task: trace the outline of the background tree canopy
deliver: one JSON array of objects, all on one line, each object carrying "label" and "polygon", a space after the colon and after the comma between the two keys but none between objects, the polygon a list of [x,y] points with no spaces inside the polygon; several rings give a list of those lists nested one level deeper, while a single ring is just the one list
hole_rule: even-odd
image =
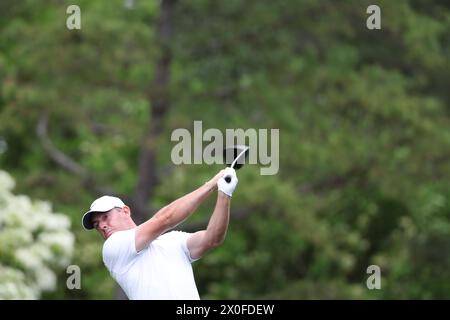
[{"label": "background tree canopy", "polygon": [[[138,223],[148,218],[161,207],[196,188],[221,169],[221,165],[173,165],[170,156],[174,143],[170,141],[171,132],[179,127],[192,130],[194,120],[202,120],[204,128],[280,129],[280,171],[274,176],[261,176],[258,165],[249,165],[238,172],[240,182],[233,198],[231,223],[225,244],[193,265],[200,294],[203,299],[354,299],[450,298],[450,175],[450,2],[441,0],[376,1],[381,9],[381,30],[366,29],[367,10],[372,1],[291,0],[277,1],[138,0],[76,1],[81,10],[82,30],[67,30],[66,25],[68,1],[2,0],[0,5],[0,166],[17,180],[16,192],[51,201],[56,211],[66,213],[76,240],[72,263],[81,266],[82,290],[67,290],[65,268],[61,268],[55,291],[44,293],[43,299],[108,299],[118,296],[115,284],[101,261],[101,238],[94,232],[83,232],[80,223],[81,215],[98,194],[119,194],[131,207]],[[211,198],[180,228],[191,232],[205,225],[216,200]],[[366,289],[367,267],[374,264],[381,266],[381,290]],[[7,232],[0,220],[0,234]]]}]

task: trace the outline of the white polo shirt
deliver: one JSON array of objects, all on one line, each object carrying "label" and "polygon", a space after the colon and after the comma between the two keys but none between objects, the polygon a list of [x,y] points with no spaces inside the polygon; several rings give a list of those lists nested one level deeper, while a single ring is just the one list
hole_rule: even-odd
[{"label": "white polo shirt", "polygon": [[178,231],[172,231],[160,236],[139,252],[136,251],[135,240],[136,227],[129,230],[114,232],[105,242],[103,246],[103,262],[113,277],[131,300],[200,300],[195,281],[191,264],[194,260],[190,256],[187,246],[187,240],[191,234]]}]

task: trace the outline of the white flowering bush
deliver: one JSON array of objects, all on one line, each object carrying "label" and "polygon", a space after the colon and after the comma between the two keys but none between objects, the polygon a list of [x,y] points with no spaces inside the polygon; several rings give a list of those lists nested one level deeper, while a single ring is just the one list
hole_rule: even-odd
[{"label": "white flowering bush", "polygon": [[29,197],[22,195],[15,195],[11,192],[15,184],[13,178],[7,173],[0,170],[0,299],[38,299],[43,291],[55,290],[56,284],[56,271],[68,266],[73,253],[74,245],[74,237],[70,230],[70,220],[62,214],[53,213],[50,203],[42,201],[31,201]]}]

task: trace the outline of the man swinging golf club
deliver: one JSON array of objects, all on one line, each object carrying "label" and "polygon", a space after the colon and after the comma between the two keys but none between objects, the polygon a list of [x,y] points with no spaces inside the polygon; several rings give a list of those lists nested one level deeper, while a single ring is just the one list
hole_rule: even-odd
[{"label": "man swinging golf club", "polygon": [[[208,251],[222,244],[226,235],[230,213],[230,200],[238,182],[235,170],[231,166],[219,172],[216,176],[194,191],[174,201],[161,209],[151,218],[138,226],[132,219],[131,209],[127,206],[118,197],[104,196],[97,199],[92,203],[89,211],[84,214],[82,222],[85,229],[96,229],[105,240],[102,251],[103,261],[108,270],[130,299],[163,299],[172,300],[176,299],[195,300],[200,299],[194,278],[191,263],[200,258]],[[215,190],[218,190],[216,205],[206,229],[193,233],[189,233],[178,231],[165,232],[175,227],[189,217],[204,200]]]}]

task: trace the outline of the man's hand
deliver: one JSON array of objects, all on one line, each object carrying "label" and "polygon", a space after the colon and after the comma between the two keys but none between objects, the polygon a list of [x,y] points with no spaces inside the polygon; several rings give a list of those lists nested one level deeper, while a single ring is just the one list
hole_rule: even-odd
[{"label": "man's hand", "polygon": [[224,171],[224,172],[223,176],[219,178],[217,184],[219,192],[220,191],[224,193],[230,197],[232,197],[232,193],[233,193],[237,185],[238,181],[235,170],[229,167],[225,169],[220,172]]},{"label": "man's hand", "polygon": [[217,184],[220,178],[222,178],[224,176],[225,172],[226,169],[223,169],[213,177],[213,178],[206,182],[206,184],[208,184],[212,186],[213,190],[217,190]]}]

